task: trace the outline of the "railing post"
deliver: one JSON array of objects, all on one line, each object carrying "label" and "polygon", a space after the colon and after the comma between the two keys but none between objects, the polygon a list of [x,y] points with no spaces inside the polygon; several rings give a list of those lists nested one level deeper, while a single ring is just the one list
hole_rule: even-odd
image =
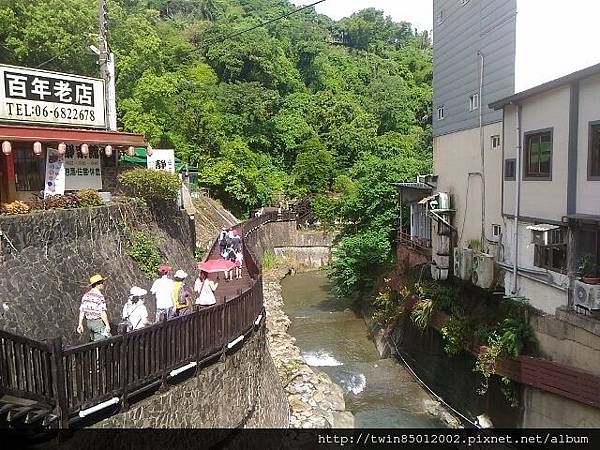
[{"label": "railing post", "polygon": [[221,363],[225,360],[226,348],[228,341],[229,337],[226,330],[225,325],[225,315],[227,306],[226,302],[224,302],[222,312],[221,311],[222,333],[223,338],[222,347],[222,353],[220,359]]},{"label": "railing post", "polygon": [[167,339],[166,332],[167,318],[165,314],[161,318],[159,333],[161,345],[160,358],[159,362],[161,367],[161,384],[160,391],[163,392],[168,390],[167,377],[167,347],[169,343]]},{"label": "railing post", "polygon": [[128,372],[126,371],[127,361],[127,352],[129,343],[129,339],[127,337],[127,330],[123,327],[120,331],[122,338],[119,357],[119,375],[121,382],[122,386],[121,399],[121,411],[127,411],[129,407],[128,402],[128,384],[127,380],[128,376]]},{"label": "railing post", "polygon": [[56,402],[56,406],[55,410],[56,414],[59,418],[59,426],[62,430],[68,428],[68,408],[65,390],[65,377],[63,361],[63,355],[62,338],[59,337],[49,340],[49,347],[52,355],[51,364],[53,389],[54,393],[54,398]]}]

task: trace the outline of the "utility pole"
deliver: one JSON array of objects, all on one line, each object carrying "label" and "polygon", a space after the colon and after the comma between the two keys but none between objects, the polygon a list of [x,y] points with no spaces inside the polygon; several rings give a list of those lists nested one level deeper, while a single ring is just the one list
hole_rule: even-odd
[{"label": "utility pole", "polygon": [[115,76],[114,55],[110,51],[108,43],[108,31],[109,27],[108,12],[108,0],[99,0],[99,64],[101,76],[105,83],[105,94],[107,123],[109,130],[117,131],[116,116],[116,103],[115,80]]}]

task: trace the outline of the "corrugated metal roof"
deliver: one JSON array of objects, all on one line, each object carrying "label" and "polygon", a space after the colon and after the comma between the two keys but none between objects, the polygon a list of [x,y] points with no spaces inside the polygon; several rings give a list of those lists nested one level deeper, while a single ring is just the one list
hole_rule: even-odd
[{"label": "corrugated metal roof", "polygon": [[410,182],[408,183],[392,183],[399,188],[415,189],[420,190],[425,190],[432,191],[432,187],[429,185],[425,183]]},{"label": "corrugated metal roof", "polygon": [[544,232],[554,230],[560,228],[559,226],[550,224],[538,224],[534,225],[528,226],[526,228],[530,230],[535,231]]}]

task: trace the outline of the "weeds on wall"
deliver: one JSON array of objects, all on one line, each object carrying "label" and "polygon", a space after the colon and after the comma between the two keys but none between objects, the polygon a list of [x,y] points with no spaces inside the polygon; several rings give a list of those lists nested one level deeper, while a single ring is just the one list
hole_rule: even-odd
[{"label": "weeds on wall", "polygon": [[162,259],[160,250],[161,240],[147,229],[129,231],[128,242],[126,252],[139,266],[141,270],[148,278],[152,278],[156,273],[158,267],[161,263]]},{"label": "weeds on wall", "polygon": [[267,271],[273,269],[277,264],[277,258],[274,252],[270,250],[268,250],[264,252],[262,266],[263,270]]}]

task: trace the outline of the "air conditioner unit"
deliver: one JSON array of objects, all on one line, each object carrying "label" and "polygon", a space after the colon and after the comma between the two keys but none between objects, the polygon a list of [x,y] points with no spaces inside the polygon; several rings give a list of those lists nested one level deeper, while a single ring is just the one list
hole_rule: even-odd
[{"label": "air conditioner unit", "polygon": [[600,310],[600,285],[592,285],[579,281],[575,281],[574,294],[574,301],[575,305],[585,308],[589,310]]},{"label": "air conditioner unit", "polygon": [[481,288],[488,289],[492,287],[494,279],[494,258],[490,255],[482,253],[478,253],[473,256],[473,270],[471,279],[472,283]]},{"label": "air conditioner unit", "polygon": [[472,276],[473,266],[473,250],[456,247],[454,250],[454,276],[463,280],[471,280]]}]

